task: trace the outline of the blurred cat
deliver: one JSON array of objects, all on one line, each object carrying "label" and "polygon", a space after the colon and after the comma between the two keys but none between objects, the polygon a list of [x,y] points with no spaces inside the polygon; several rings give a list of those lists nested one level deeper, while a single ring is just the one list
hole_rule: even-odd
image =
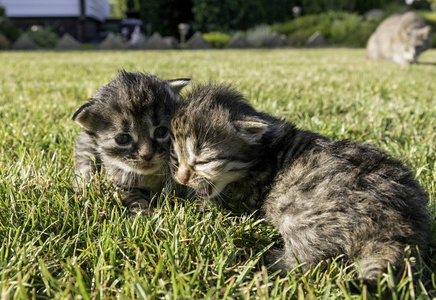
[{"label": "blurred cat", "polygon": [[407,12],[402,15],[395,14],[383,21],[369,39],[367,45],[367,58],[374,60],[389,60],[402,65],[416,63],[418,58],[421,53],[430,48],[430,39],[431,27],[427,26],[424,20],[413,12]]},{"label": "blurred cat", "polygon": [[123,203],[127,206],[132,214],[149,208],[150,192],[160,192],[165,185],[172,183],[168,164],[170,143],[170,122],[177,105],[180,90],[189,83],[189,79],[163,80],[153,75],[136,72],[129,72],[121,71],[118,77],[98,90],[96,94],[85,104],[81,106],[73,116],[73,120],[81,126],[82,130],[77,138],[75,151],[77,179],[73,181],[76,191],[80,184],[79,178],[90,179],[93,172],[103,169],[111,180],[117,185],[120,191]]}]

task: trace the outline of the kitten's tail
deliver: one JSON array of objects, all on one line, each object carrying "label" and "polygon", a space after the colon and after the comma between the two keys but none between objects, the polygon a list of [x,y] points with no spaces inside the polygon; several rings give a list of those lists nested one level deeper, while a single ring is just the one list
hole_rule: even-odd
[{"label": "kitten's tail", "polygon": [[403,260],[405,246],[397,242],[388,243],[384,241],[384,242],[371,241],[364,246],[360,255],[358,258],[358,268],[361,274],[363,281],[367,284],[376,286],[379,277],[387,270],[388,264],[395,268],[401,266]]}]

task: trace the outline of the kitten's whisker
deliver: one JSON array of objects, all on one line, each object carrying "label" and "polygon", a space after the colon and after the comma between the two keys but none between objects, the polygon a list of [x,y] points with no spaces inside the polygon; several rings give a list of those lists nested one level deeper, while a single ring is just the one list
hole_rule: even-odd
[{"label": "kitten's whisker", "polygon": [[[210,180],[206,178],[205,179],[206,183],[210,185],[212,189],[213,190],[218,194],[215,197],[215,199],[219,200],[220,203],[224,201],[224,199],[220,192],[218,190],[215,184]],[[212,198],[210,201],[214,202],[217,200],[212,200]]]},{"label": "kitten's whisker", "polygon": [[191,191],[187,193],[186,198],[189,199],[195,198],[194,197],[196,194],[195,190],[191,190]]},{"label": "kitten's whisker", "polygon": [[216,198],[217,197],[221,197],[221,193],[218,190],[215,184],[209,179],[205,178],[206,184],[207,182],[208,186],[209,184],[213,191],[214,190],[217,194]]},{"label": "kitten's whisker", "polygon": [[171,162],[170,163],[174,168],[178,169],[178,167],[175,163]]}]

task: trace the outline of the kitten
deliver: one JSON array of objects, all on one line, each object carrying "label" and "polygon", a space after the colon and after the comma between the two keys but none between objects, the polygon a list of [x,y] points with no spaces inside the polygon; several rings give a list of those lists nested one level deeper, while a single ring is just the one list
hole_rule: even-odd
[{"label": "kitten", "polygon": [[431,27],[426,25],[424,20],[413,12],[408,12],[402,15],[393,15],[383,21],[369,39],[367,45],[367,57],[373,60],[391,60],[399,64],[405,64],[416,63],[418,58],[421,53],[430,48],[430,37]]},{"label": "kitten", "polygon": [[[89,180],[94,172],[103,169],[120,190],[123,203],[127,206],[131,213],[148,209],[150,192],[160,192],[164,186],[165,182],[171,177],[168,164],[170,143],[170,122],[178,102],[180,90],[189,83],[189,79],[163,80],[153,75],[136,72],[121,71],[118,77],[105,86],[101,87],[91,99],[79,108],[73,116],[73,120],[81,126],[82,130],[77,139],[75,148],[76,170],[76,176]],[[74,185],[76,191],[80,184],[76,178]]]},{"label": "kitten", "polygon": [[217,85],[205,85],[194,88],[179,107],[172,121],[172,161],[175,166],[174,176],[177,181],[194,189],[199,197],[212,202],[231,201],[244,203],[250,209],[262,209],[266,219],[276,227],[283,237],[285,248],[280,255],[283,260],[278,267],[288,271],[300,263],[305,263],[307,267],[329,258],[343,255],[348,262],[358,262],[363,278],[369,283],[375,283],[379,274],[384,271],[389,263],[394,267],[401,266],[407,245],[425,252],[429,238],[429,215],[426,205],[426,195],[414,178],[413,174],[398,161],[370,145],[343,140],[331,141],[318,134],[297,129],[293,124],[257,111],[248,104],[241,95],[227,86]]}]

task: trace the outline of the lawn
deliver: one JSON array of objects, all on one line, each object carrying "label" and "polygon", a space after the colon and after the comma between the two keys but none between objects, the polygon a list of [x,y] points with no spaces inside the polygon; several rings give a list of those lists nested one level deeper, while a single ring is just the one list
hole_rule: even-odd
[{"label": "lawn", "polygon": [[[51,298],[189,299],[196,298],[235,299],[344,298],[359,299],[380,298],[390,294],[393,299],[436,298],[436,253],[429,262],[420,262],[420,272],[413,273],[406,258],[404,270],[390,271],[380,279],[379,290],[371,293],[361,286],[351,287],[349,270],[339,261],[333,260],[306,273],[297,271],[286,278],[277,277],[263,266],[263,252],[272,247],[281,247],[280,237],[270,225],[247,214],[242,216],[217,208],[207,212],[197,212],[194,205],[182,199],[162,198],[157,200],[159,208],[149,217],[129,218],[110,184],[104,181],[91,185],[79,196],[72,191],[74,141],[79,129],[70,116],[101,86],[116,76],[118,69],[146,71],[164,78],[190,77],[195,82],[213,81],[231,83],[244,94],[257,109],[285,118],[306,129],[316,131],[332,139],[348,138],[372,143],[409,165],[429,195],[429,203],[434,220],[436,196],[436,51],[428,51],[420,58],[425,64],[403,67],[389,63],[366,61],[364,49],[326,49],[318,50],[183,51],[92,52],[0,52],[0,292],[2,299]],[[435,252],[436,227],[433,221],[433,248]]]}]

